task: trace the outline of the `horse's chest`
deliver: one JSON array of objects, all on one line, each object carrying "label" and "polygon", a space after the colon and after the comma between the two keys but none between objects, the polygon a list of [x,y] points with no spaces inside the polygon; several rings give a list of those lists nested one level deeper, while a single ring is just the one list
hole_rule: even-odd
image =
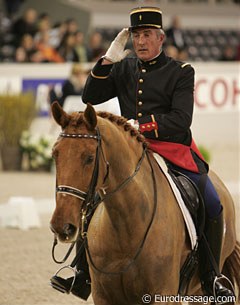
[{"label": "horse's chest", "polygon": [[[133,305],[141,303],[141,297],[144,293],[143,281],[138,278],[134,272],[129,272],[124,275],[114,276],[106,275],[101,277],[99,281],[94,285],[96,289],[96,295],[100,298],[105,298],[105,305],[129,305],[129,304]],[[94,291],[93,294],[94,297]],[[98,302],[95,303],[98,304]]]}]

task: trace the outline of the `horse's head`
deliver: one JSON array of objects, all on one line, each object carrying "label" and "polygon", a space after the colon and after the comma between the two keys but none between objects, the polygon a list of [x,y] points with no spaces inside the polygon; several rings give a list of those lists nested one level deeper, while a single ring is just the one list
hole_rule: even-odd
[{"label": "horse's head", "polygon": [[[87,197],[92,196],[97,182],[101,177],[96,173],[98,160],[95,159],[100,155],[98,151],[100,141],[100,137],[96,129],[97,121],[97,117],[94,108],[89,104],[83,113],[75,113],[69,116],[57,103],[52,104],[52,111],[54,119],[62,128],[62,132],[59,137],[53,148],[53,156],[55,160],[56,168],[56,208],[52,217],[50,225],[52,230],[62,242],[71,242],[76,240],[81,222],[81,214],[82,204],[87,200],[92,199]],[[98,177],[93,178],[94,174]]]},{"label": "horse's head", "polygon": [[[68,114],[60,107],[58,103],[53,103],[52,108],[53,117],[62,128],[62,132],[59,137],[53,148],[53,155],[56,165],[56,208],[51,220],[51,229],[62,242],[71,242],[75,241],[78,235],[81,222],[82,212],[86,210],[86,206],[94,205],[94,200],[96,193],[104,194],[118,188],[122,181],[129,181],[128,177],[132,174],[138,165],[139,159],[143,154],[143,147],[144,137],[128,123],[126,119],[107,112],[100,112],[97,116],[93,107],[89,104],[84,112],[78,113]],[[109,171],[109,163],[111,167]]]}]

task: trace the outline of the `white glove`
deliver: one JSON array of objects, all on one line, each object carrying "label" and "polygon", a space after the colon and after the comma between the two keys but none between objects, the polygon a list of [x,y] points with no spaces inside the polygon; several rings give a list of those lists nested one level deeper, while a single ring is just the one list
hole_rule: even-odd
[{"label": "white glove", "polygon": [[133,119],[129,119],[127,122],[133,127],[137,130],[139,130],[139,122],[138,121]]},{"label": "white glove", "polygon": [[104,57],[105,58],[113,63],[119,62],[120,61],[126,57],[126,56],[132,51],[128,49],[124,50],[125,47],[128,39],[130,35],[130,33],[128,30],[128,28],[124,28],[116,37],[112,42]]}]

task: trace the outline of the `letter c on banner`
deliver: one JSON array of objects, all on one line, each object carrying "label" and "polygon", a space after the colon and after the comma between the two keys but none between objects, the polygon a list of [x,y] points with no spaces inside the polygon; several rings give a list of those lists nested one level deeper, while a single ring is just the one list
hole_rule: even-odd
[{"label": "letter c on banner", "polygon": [[[194,98],[196,106],[200,108],[202,108],[202,109],[207,107],[207,103],[201,102],[199,96],[200,98],[200,86],[205,85],[207,84],[207,80],[205,79],[201,79],[197,81],[195,85],[195,94]],[[206,96],[205,100],[207,101],[208,97],[207,96],[207,90],[205,90],[205,94]],[[204,91],[204,88],[203,89]]]}]

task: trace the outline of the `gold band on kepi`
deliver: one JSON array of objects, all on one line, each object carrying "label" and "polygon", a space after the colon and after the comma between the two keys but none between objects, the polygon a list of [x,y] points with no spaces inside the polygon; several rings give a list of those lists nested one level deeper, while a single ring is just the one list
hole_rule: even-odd
[{"label": "gold band on kepi", "polygon": [[128,30],[134,30],[135,28],[142,27],[153,27],[161,29],[162,27],[162,13],[160,9],[156,7],[139,7],[131,10],[130,15],[130,21],[131,25]]}]

